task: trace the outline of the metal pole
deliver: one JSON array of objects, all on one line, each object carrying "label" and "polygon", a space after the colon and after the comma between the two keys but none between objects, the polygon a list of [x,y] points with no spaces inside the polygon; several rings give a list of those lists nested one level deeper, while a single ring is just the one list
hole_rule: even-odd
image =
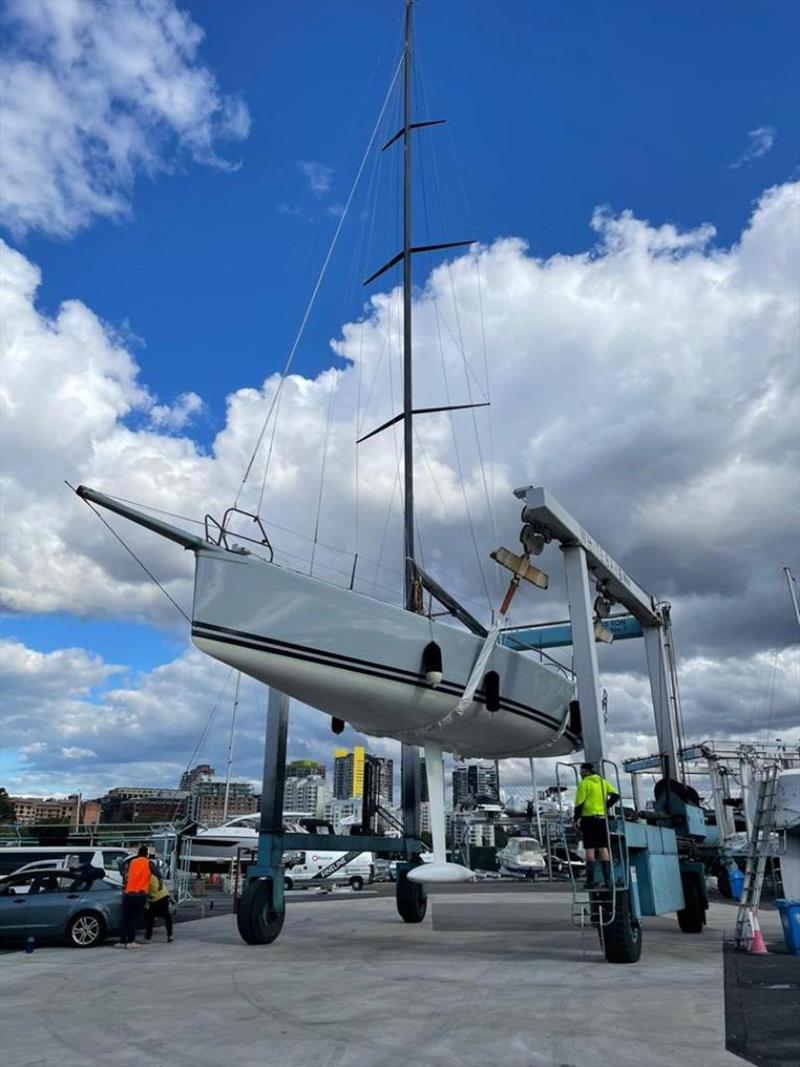
[{"label": "metal pole", "polygon": [[412,167],[410,126],[412,103],[411,88],[412,66],[412,0],[406,0],[404,70],[403,209],[403,307],[404,325],[403,348],[404,386],[404,550],[405,604],[407,609],[414,610],[414,595],[415,579],[413,445],[412,413],[413,403],[412,376],[412,321],[411,218],[412,206],[411,189]]},{"label": "metal pole", "polygon": [[680,775],[680,767],[678,755],[678,730],[674,715],[675,706],[670,697],[670,672],[662,627],[658,626],[644,626],[644,642],[655,717],[656,734],[660,754],[666,758],[667,766],[665,777],[673,779]]},{"label": "metal pole", "polygon": [[[405,21],[404,64],[403,165],[403,377],[404,481],[404,603],[407,610],[414,611],[416,579],[414,533],[414,484],[412,411],[413,407],[412,342],[412,272],[411,268],[412,216],[412,158],[411,154],[412,0],[406,0]],[[418,837],[420,832],[420,764],[419,747],[403,743],[401,753],[401,769],[403,820],[403,829],[406,836]]]},{"label": "metal pole", "polygon": [[800,607],[798,603],[796,588],[796,580],[788,566],[784,566],[783,569],[784,572],[798,625],[800,625]]},{"label": "metal pole", "polygon": [[285,780],[289,697],[273,688],[269,688],[266,735],[259,830],[260,834],[283,834],[283,799]]},{"label": "metal pole", "polygon": [[241,678],[241,672],[237,672],[228,748],[227,757],[226,779],[225,788],[223,812],[223,823],[227,822],[228,814],[230,785],[236,720],[239,698],[239,693]]},{"label": "metal pole", "polygon": [[568,597],[573,640],[574,662],[580,708],[585,758],[599,766],[605,755],[605,730],[599,692],[599,678],[593,620],[593,613],[586,554],[585,549],[579,545],[566,545],[561,547],[564,555]]},{"label": "metal pole", "polygon": [[542,829],[540,808],[538,791],[536,778],[535,765],[533,758],[529,758],[529,765],[533,795],[533,802],[537,828],[537,836],[540,844],[542,844]]}]

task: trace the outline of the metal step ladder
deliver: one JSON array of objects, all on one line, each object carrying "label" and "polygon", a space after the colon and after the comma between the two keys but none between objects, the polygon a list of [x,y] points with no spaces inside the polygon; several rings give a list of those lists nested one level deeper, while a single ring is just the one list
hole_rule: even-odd
[{"label": "metal step ladder", "polygon": [[[605,889],[587,889],[578,886],[572,866],[568,864],[572,892],[571,923],[582,930],[588,927],[596,928],[603,944],[604,928],[614,922],[617,909],[617,899],[620,893],[628,892],[630,864],[622,816],[611,816],[605,811],[606,834],[609,841],[612,867],[611,885]],[[555,767],[559,802],[559,813],[557,825],[568,857],[567,828],[571,821],[570,815],[564,811],[561,799],[559,772],[561,768],[573,776],[576,788],[578,783],[578,764],[559,762]],[[602,775],[611,774],[616,785],[616,792],[621,796],[618,766],[611,761],[601,760],[600,765]]]},{"label": "metal step ladder", "polygon": [[776,764],[765,769],[759,782],[742,892],[738,909],[734,939],[737,947],[741,947],[752,938],[755,927],[754,922],[760,904],[767,859],[771,852],[771,838],[774,826],[775,808],[775,799],[780,770]]}]

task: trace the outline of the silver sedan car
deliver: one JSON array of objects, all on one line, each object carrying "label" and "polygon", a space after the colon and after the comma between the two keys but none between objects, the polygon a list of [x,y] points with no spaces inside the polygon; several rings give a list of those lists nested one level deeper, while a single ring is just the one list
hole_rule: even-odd
[{"label": "silver sedan car", "polygon": [[107,935],[119,933],[122,926],[122,889],[103,878],[88,880],[85,874],[58,870],[16,873],[0,879],[0,941],[25,940],[31,937],[43,940],[65,940],[74,947],[87,948],[100,944]]}]

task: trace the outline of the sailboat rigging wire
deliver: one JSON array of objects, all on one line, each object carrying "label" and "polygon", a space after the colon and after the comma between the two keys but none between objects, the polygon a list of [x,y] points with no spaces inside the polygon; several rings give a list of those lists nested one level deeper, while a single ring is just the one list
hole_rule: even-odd
[{"label": "sailboat rigging wire", "polygon": [[[196,760],[208,736],[211,726],[216,715],[227,687],[234,672],[234,668],[229,668],[214,704],[205,725],[185,767],[185,772],[188,773],[192,765]],[[175,814],[177,814],[178,807],[183,801],[176,802]]]},{"label": "sailboat rigging wire", "polygon": [[[491,596],[482,565],[475,529],[467,495],[463,468],[454,417],[452,411],[448,413],[453,443],[457,472],[466,514],[468,527],[481,583],[483,587],[489,609],[492,608]],[[446,401],[448,406],[452,403],[441,329],[439,302],[434,295],[432,302],[433,306]],[[421,174],[421,182],[423,206],[426,228],[430,234],[430,228],[427,195],[423,168]],[[422,164],[422,152],[419,158]]]},{"label": "sailboat rigging wire", "polygon": [[[403,65],[402,58],[396,67],[383,103],[335,231],[312,293],[290,351],[274,397],[266,415],[234,501],[234,506],[238,505],[239,498],[248,480],[257,455],[261,447],[269,421],[274,410],[277,418],[277,408],[283,387],[318,294],[350,208],[363,171],[372,148],[386,108]],[[257,511],[260,514],[269,467],[269,459],[264,473]]]},{"label": "sailboat rigging wire", "polygon": [[[83,497],[84,502],[110,532],[150,578],[187,622],[191,625],[191,618],[179,605],[142,561],[90,501]],[[67,481],[66,483],[71,490],[76,491]]]},{"label": "sailboat rigging wire", "polygon": [[[377,569],[383,568],[382,562],[389,525],[394,508],[395,495],[397,491],[400,475],[400,467],[398,463],[395,472],[395,477],[389,504],[386,514],[378,558]],[[373,595],[377,584],[377,570],[376,571],[376,577],[372,587]]]},{"label": "sailboat rigging wire", "polygon": [[331,381],[330,388],[330,394],[327,413],[327,419],[321,464],[315,524],[309,573],[312,575],[318,539],[322,504],[324,491],[324,483],[327,458],[333,420],[333,415],[335,400],[338,391],[337,386],[337,375],[335,371],[329,371]]},{"label": "sailboat rigging wire", "polygon": [[[497,531],[492,501],[494,497],[494,465],[493,460],[494,448],[491,404],[488,411],[490,479],[492,488],[491,495],[487,484],[486,469],[475,410],[471,410],[471,416],[487,510],[493,541],[497,544]],[[475,255],[475,265],[478,290],[478,305],[485,379],[485,388],[474,379],[486,401],[491,401],[485,324],[480,273],[480,254]],[[469,229],[476,233],[462,172],[457,156],[452,128],[448,126],[447,134],[451,148],[454,166],[462,192]],[[430,149],[434,179],[440,210],[440,215],[444,227],[444,209],[440,176],[436,154],[431,143]],[[469,398],[472,403],[470,376],[472,372],[463,347],[460,319],[454,295],[458,331],[461,339],[460,351],[466,374],[466,382]],[[429,108],[427,85],[423,72],[422,53],[418,48],[419,66],[418,80],[425,109]],[[495,589],[498,596],[500,589],[500,576],[498,570],[494,569]],[[453,291],[452,268],[448,260],[447,269]],[[452,334],[444,316],[444,324]]]},{"label": "sailboat rigging wire", "polygon": [[204,525],[203,520],[190,517],[164,509],[155,507],[152,505],[120,497],[109,493],[108,496],[112,499],[119,502],[124,503],[173,518],[200,526]]}]

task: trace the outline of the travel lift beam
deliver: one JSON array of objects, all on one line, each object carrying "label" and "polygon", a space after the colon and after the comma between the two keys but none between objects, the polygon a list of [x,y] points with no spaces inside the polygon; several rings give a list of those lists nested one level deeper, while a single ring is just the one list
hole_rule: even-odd
[{"label": "travel lift beam", "polygon": [[554,539],[560,542],[565,561],[574,661],[587,761],[596,762],[605,756],[605,733],[601,708],[590,583],[591,577],[608,599],[625,607],[642,628],[655,718],[655,725],[659,751],[666,757],[668,769],[667,777],[680,780],[677,704],[669,664],[664,611],[619,565],[613,558],[543,487],[528,486],[515,490],[515,495],[524,502],[523,521],[542,534],[545,542]]}]

